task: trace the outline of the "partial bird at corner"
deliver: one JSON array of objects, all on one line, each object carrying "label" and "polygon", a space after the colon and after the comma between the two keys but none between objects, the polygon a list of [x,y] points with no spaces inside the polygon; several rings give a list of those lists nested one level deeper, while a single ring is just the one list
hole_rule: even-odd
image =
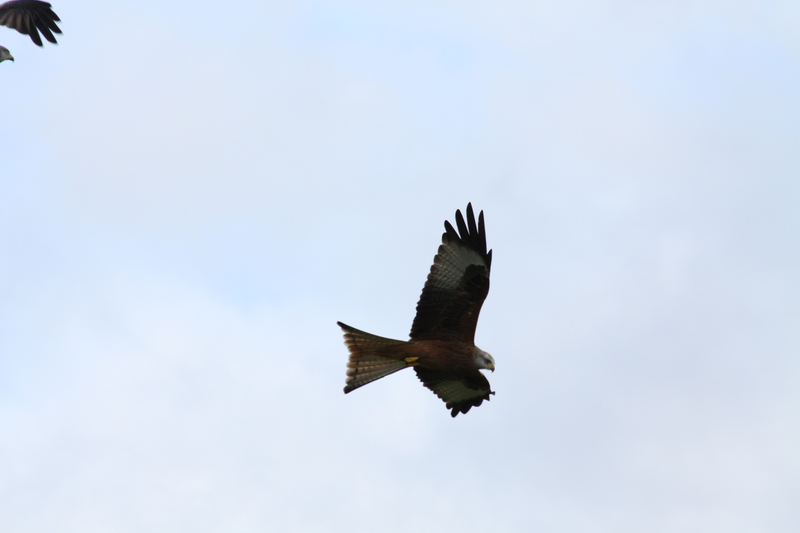
[{"label": "partial bird at corner", "polygon": [[[59,17],[52,11],[50,3],[37,0],[12,0],[0,4],[0,24],[16,30],[25,35],[29,35],[32,41],[39,46],[43,45],[40,33],[51,43],[57,43],[53,33],[62,33],[55,23],[60,21]],[[7,60],[15,61],[7,48],[0,46],[0,62]]]},{"label": "partial bird at corner", "polygon": [[456,211],[457,232],[447,220],[444,234],[417,306],[417,313],[412,325],[409,341],[394,340],[369,334],[337,321],[344,332],[344,338],[350,354],[344,392],[348,393],[366,384],[408,367],[413,367],[422,383],[445,402],[453,417],[480,405],[494,394],[487,379],[479,370],[484,369],[494,371],[495,365],[493,357],[474,345],[474,336],[481,307],[488,293],[492,251],[487,249],[483,212],[479,213],[477,224],[471,204],[467,204],[466,222],[460,211]]}]

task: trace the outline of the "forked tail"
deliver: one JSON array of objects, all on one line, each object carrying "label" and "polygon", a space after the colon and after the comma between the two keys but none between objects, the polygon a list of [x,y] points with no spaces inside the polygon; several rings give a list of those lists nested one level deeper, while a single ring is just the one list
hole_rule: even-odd
[{"label": "forked tail", "polygon": [[412,365],[403,358],[401,346],[407,344],[407,342],[376,336],[351,327],[341,322],[337,322],[344,332],[345,342],[350,352],[347,372],[346,385],[343,392],[348,393],[364,385]]}]

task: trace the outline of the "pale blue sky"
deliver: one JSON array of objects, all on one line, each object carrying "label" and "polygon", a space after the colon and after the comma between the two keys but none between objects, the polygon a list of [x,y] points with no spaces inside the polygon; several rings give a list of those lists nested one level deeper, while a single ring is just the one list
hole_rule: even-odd
[{"label": "pale blue sky", "polygon": [[[725,532],[796,532],[800,526],[800,154],[800,10],[795,2],[455,2],[239,2],[234,9],[215,2],[54,3],[64,35],[43,49],[4,27],[0,41],[17,59],[0,65],[4,110],[0,133],[0,517],[4,532],[279,531]],[[492,284],[475,340],[496,359],[493,400],[456,419],[410,372],[397,374],[346,396],[342,392],[347,354],[336,319],[379,335],[405,339],[445,221],[470,201],[485,212],[489,246],[494,249]]]}]

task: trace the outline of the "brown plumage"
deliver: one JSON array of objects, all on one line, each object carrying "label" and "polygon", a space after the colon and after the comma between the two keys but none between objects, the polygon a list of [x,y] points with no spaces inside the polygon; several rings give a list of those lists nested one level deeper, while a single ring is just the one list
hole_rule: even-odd
[{"label": "brown plumage", "polygon": [[[61,30],[55,23],[61,21],[51,8],[51,3],[35,0],[11,0],[0,5],[0,24],[16,30],[25,35],[29,35],[32,41],[39,46],[44,45],[39,32],[51,43],[57,43],[54,33],[60,34]],[[3,48],[5,52],[0,60],[8,59],[13,60],[7,49]]]},{"label": "brown plumage", "polygon": [[412,326],[409,341],[394,340],[369,334],[339,322],[350,354],[348,365],[345,393],[407,367],[414,367],[421,382],[445,402],[453,417],[479,405],[493,394],[488,381],[479,369],[495,370],[492,356],[474,346],[474,335],[480,310],[488,292],[492,252],[487,250],[483,211],[479,214],[477,225],[471,204],[468,204],[466,222],[460,211],[456,211],[457,232],[449,222],[445,221],[445,232],[417,305],[417,313]]}]

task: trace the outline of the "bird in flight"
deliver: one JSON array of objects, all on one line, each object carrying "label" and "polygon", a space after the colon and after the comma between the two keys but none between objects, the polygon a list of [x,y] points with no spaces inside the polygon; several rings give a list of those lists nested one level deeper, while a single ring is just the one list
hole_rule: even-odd
[{"label": "bird in flight", "polygon": [[[29,36],[34,43],[39,46],[44,45],[39,32],[51,43],[57,43],[53,33],[62,33],[56,24],[61,19],[52,11],[50,3],[37,0],[12,0],[0,4],[0,24],[16,30],[21,33]],[[15,61],[7,48],[0,46],[0,62],[7,60]]]},{"label": "bird in flight", "polygon": [[479,370],[484,369],[495,371],[495,362],[491,355],[475,346],[474,336],[481,307],[488,293],[492,251],[487,249],[483,211],[477,221],[470,203],[466,210],[466,222],[459,209],[455,214],[457,230],[445,220],[445,233],[422,291],[408,341],[395,340],[366,333],[340,322],[336,322],[344,332],[345,343],[350,352],[344,393],[348,393],[366,384],[408,367],[413,367],[421,382],[445,402],[453,417],[480,405],[494,394],[487,379]]}]

